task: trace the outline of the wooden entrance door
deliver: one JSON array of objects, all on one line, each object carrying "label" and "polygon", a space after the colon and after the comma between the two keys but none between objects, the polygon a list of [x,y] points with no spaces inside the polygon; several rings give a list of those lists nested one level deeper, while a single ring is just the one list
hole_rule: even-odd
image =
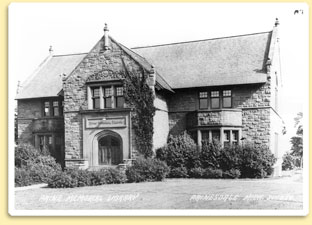
[{"label": "wooden entrance door", "polygon": [[117,138],[113,136],[109,135],[106,136],[101,138],[99,141],[98,161],[99,165],[117,165],[121,163],[123,158],[122,154],[121,141]]}]

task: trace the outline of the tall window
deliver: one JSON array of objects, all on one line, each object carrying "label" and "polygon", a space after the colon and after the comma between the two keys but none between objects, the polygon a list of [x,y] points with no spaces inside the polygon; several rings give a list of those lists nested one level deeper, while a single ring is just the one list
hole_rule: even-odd
[{"label": "tall window", "polygon": [[44,116],[51,116],[50,109],[50,102],[49,101],[45,101],[44,104]]},{"label": "tall window", "polygon": [[230,145],[230,130],[224,130],[224,137],[223,138],[224,142],[224,146],[226,147]]},{"label": "tall window", "polygon": [[112,88],[110,87],[105,87],[104,90],[104,108],[112,108]]},{"label": "tall window", "polygon": [[119,108],[123,108],[124,106],[124,98],[123,91],[123,87],[119,86],[121,87],[116,87],[115,94],[116,107]]},{"label": "tall window", "polygon": [[60,112],[59,106],[59,102],[57,101],[53,101],[53,115],[55,116],[59,116],[59,110]]},{"label": "tall window", "polygon": [[200,109],[204,109],[208,108],[208,92],[199,92],[199,107]]},{"label": "tall window", "polygon": [[212,109],[216,109],[220,108],[220,96],[219,91],[211,91],[211,107]]},{"label": "tall window", "polygon": [[100,107],[100,88],[98,87],[92,89],[92,94],[93,108],[95,109],[99,109]]},{"label": "tall window", "polygon": [[232,130],[232,141],[231,139],[232,143],[233,144],[238,144],[239,135],[238,134],[238,130]]},{"label": "tall window", "polygon": [[232,106],[232,97],[231,90],[223,90],[223,102],[222,100],[223,104],[223,107],[226,108],[231,108]]}]

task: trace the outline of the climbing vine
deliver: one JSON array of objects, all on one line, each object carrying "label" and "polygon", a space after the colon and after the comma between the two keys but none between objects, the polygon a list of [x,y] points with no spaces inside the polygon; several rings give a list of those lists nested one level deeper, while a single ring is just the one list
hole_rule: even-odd
[{"label": "climbing vine", "polygon": [[132,127],[134,131],[135,135],[135,143],[138,151],[146,158],[153,156],[153,118],[155,114],[155,109],[153,101],[154,100],[154,96],[152,91],[146,82],[148,75],[144,69],[138,70],[140,71],[135,70],[135,71],[127,69],[127,67],[123,59],[122,59],[125,70],[126,76],[124,80],[124,87],[125,91],[124,95],[126,102],[134,109],[131,115],[132,123]]}]

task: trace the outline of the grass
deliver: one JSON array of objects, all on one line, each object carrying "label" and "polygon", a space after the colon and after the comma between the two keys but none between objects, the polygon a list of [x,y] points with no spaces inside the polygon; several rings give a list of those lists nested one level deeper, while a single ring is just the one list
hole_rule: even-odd
[{"label": "grass", "polygon": [[302,209],[302,174],[296,174],[290,177],[273,178],[263,179],[243,179],[235,180],[213,179],[168,179],[162,182],[153,182],[122,184],[116,184],[88,187],[84,187],[68,189],[61,189],[41,188],[15,191],[15,207],[17,210],[22,209],[35,209],[39,210],[46,209],[53,210],[88,209]]}]

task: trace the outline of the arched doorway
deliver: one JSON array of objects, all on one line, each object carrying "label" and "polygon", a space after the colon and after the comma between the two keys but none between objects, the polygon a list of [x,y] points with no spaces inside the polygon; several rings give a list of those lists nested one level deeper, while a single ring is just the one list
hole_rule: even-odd
[{"label": "arched doorway", "polygon": [[117,165],[121,163],[122,163],[123,157],[122,148],[122,144],[120,139],[112,135],[108,135],[101,137],[98,141],[98,164],[101,165]]}]

